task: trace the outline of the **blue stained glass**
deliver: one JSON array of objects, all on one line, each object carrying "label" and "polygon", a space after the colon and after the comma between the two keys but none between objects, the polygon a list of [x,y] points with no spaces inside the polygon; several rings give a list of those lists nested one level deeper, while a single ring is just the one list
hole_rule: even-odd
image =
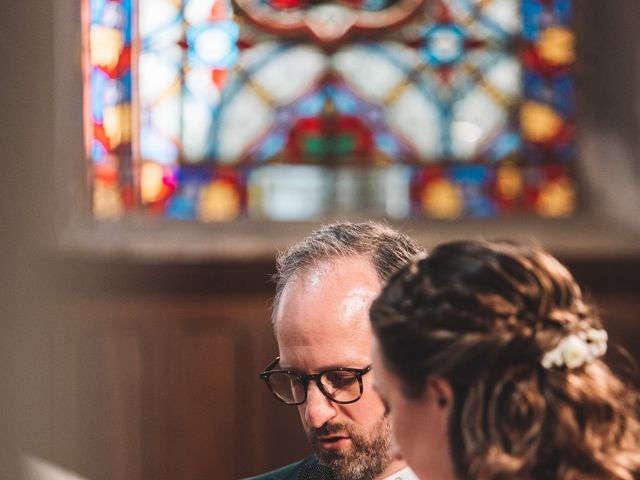
[{"label": "blue stained glass", "polygon": [[492,162],[500,161],[509,156],[517,153],[521,147],[522,142],[521,141],[520,135],[514,132],[502,132],[489,144],[487,150],[486,149],[488,160]]},{"label": "blue stained glass", "polygon": [[554,92],[552,104],[557,111],[561,112],[566,117],[572,117],[575,113],[575,103],[573,98],[575,89],[574,80],[572,76],[568,75],[559,75],[553,79],[553,92]]},{"label": "blue stained glass", "polygon": [[176,174],[176,177],[179,183],[191,184],[191,185],[195,184],[204,183],[211,180],[214,176],[215,172],[210,169],[202,168],[194,168],[182,167],[184,168],[179,168]]},{"label": "blue stained glass", "polygon": [[377,11],[381,10],[391,4],[393,0],[363,0],[362,4],[362,8],[367,11]]},{"label": "blue stained glass", "polygon": [[575,148],[573,144],[562,143],[557,145],[556,145],[553,151],[554,155],[554,159],[557,159],[558,163],[564,162],[567,163],[571,162],[575,156]]},{"label": "blue stained glass", "polygon": [[528,97],[542,103],[548,103],[554,107],[554,109],[566,117],[572,117],[575,112],[575,107],[573,99],[573,93],[575,89],[574,81],[572,75],[557,75],[554,77],[547,77],[530,70],[524,73],[525,92]]},{"label": "blue stained glass", "polygon": [[194,220],[197,216],[197,196],[193,193],[186,195],[182,195],[178,192],[168,203],[166,211],[166,216],[171,219],[182,220]]},{"label": "blue stained glass", "polygon": [[101,24],[102,22],[102,15],[104,10],[107,6],[107,2],[104,0],[91,0],[90,12],[91,16],[91,21],[92,25]]},{"label": "blue stained glass", "polygon": [[[408,76],[413,70],[412,66],[406,63],[403,58],[399,58],[395,52],[387,46],[372,42],[363,42],[360,46],[374,52],[378,55],[382,56],[389,62]],[[421,40],[424,41],[424,36],[421,32]]]},{"label": "blue stained glass", "polygon": [[325,96],[321,93],[316,91],[312,94],[304,97],[303,99],[296,104],[295,109],[297,115],[302,116],[309,116],[309,117],[318,115],[322,111],[324,104],[325,100]]},{"label": "blue stained glass", "polygon": [[455,166],[450,169],[449,174],[451,180],[455,182],[462,191],[464,199],[464,205],[467,215],[475,217],[483,217],[494,216],[496,212],[496,208],[492,199],[487,196],[484,190],[491,179],[493,174],[487,167],[481,166],[473,166],[463,167]]},{"label": "blue stained glass", "polygon": [[[508,41],[514,37],[513,32],[506,31],[505,29],[486,15],[480,10],[476,15],[475,20],[483,25],[491,31],[494,36],[502,41]],[[471,11],[475,10],[475,6],[471,6]]]},{"label": "blue stained glass", "polygon": [[[338,190],[333,168],[357,166],[358,175],[340,177],[343,192],[356,177],[370,182],[361,191],[394,188],[397,196],[411,195],[411,199],[397,201],[439,218],[458,218],[461,191],[464,216],[490,216],[523,203],[523,199],[501,198],[500,188],[518,181],[507,172],[505,186],[495,186],[497,172],[506,161],[519,173],[532,164],[538,170],[541,189],[549,179],[538,164],[565,168],[573,160],[574,102],[572,0],[519,0],[495,2],[472,0],[427,0],[406,21],[369,31],[355,20],[352,35],[348,24],[343,37],[325,44],[322,31],[291,36],[278,27],[314,13],[317,2],[304,2],[303,11],[292,5],[278,12],[271,1],[241,0],[243,21],[233,23],[228,0],[175,1],[151,0],[138,2],[135,18],[133,0],[84,0],[90,7],[92,41],[105,39],[94,58],[87,55],[91,136],[87,146],[95,163],[105,162],[105,168],[97,168],[102,192],[128,185],[129,209],[138,200],[170,218],[210,220],[217,215],[215,202],[224,197],[242,213],[265,212],[263,218],[303,220],[336,207],[359,204],[329,197]],[[265,168],[271,162],[324,165],[322,174],[301,175],[292,169],[283,181],[280,171],[254,176],[269,192],[270,204],[254,205],[246,212],[247,186],[235,178]],[[385,173],[373,175],[364,162],[380,165],[389,162],[406,165],[407,179]],[[386,14],[387,5],[403,8],[406,2],[370,0],[351,11]],[[287,201],[307,195],[316,187],[316,205],[296,212]],[[132,31],[145,36],[135,39],[141,50],[130,50]],[[217,166],[225,164],[222,181],[216,184]],[[131,140],[139,142],[135,149],[142,157],[132,159]],[[129,57],[139,78],[133,85]],[[143,196],[133,183],[143,177]],[[382,208],[379,204],[370,199],[361,203]],[[128,126],[130,116],[142,123]],[[409,175],[415,169],[423,170],[425,175]],[[126,36],[123,49],[118,31]],[[252,7],[262,16],[252,18]],[[218,140],[221,130],[227,143]],[[120,169],[114,182],[113,168]]]},{"label": "blue stained glass", "polygon": [[572,0],[554,0],[551,2],[551,8],[547,10],[542,1],[538,0],[522,0],[523,22],[523,36],[529,41],[533,41],[537,40],[540,30],[548,26],[547,22],[543,21],[546,10],[552,15],[553,23],[565,26],[570,26],[572,22]]},{"label": "blue stained glass", "polygon": [[132,75],[131,70],[128,70],[122,74],[117,81],[116,81],[108,87],[111,91],[111,87],[113,87],[112,93],[116,94],[110,99],[116,103],[131,102],[132,98]]},{"label": "blue stained glass", "polygon": [[490,174],[488,168],[483,166],[457,166],[451,168],[451,175],[452,179],[459,183],[482,184],[486,182]]},{"label": "blue stained glass", "polygon": [[91,105],[92,119],[98,123],[102,123],[103,119],[104,99],[104,92],[108,78],[108,77],[105,73],[98,69],[93,69],[91,72],[91,89],[92,93],[91,100]]},{"label": "blue stained glass", "polygon": [[572,22],[572,0],[554,0],[553,3],[554,20],[558,23],[566,26],[570,26]]},{"label": "blue stained glass", "polygon": [[99,69],[93,69],[91,73],[91,86],[92,90],[91,103],[92,116],[94,120],[100,124],[103,120],[104,108],[110,106],[131,102],[131,75],[130,71],[126,72],[118,79],[112,79]]},{"label": "blue stained glass", "polygon": [[[235,22],[229,21],[220,21],[215,23],[202,24],[188,28],[186,33],[189,46],[189,60],[195,65],[200,64],[212,68],[226,69],[234,65],[238,56],[238,50],[235,45],[237,41],[239,33],[239,27]],[[222,36],[227,38],[231,47],[226,54],[217,58],[213,62],[209,59],[202,57],[195,47],[201,35],[218,31],[224,35]]]},{"label": "blue stained glass", "polygon": [[130,44],[132,39],[131,16],[128,12],[131,12],[131,5],[130,1],[124,1],[120,3],[112,2],[107,3],[102,13],[102,19],[103,25],[111,28],[115,28],[124,32],[125,43]]},{"label": "blue stained glass", "polygon": [[534,42],[538,37],[542,26],[541,21],[542,15],[544,11],[544,8],[539,0],[522,0],[522,21],[523,25],[522,34],[525,39],[529,42]]},{"label": "blue stained glass", "polygon": [[466,206],[467,214],[473,217],[479,218],[488,217],[492,217],[496,215],[497,209],[494,201],[489,197],[485,196],[483,191],[473,190],[465,193]]},{"label": "blue stained glass", "polygon": [[91,150],[92,160],[94,164],[98,164],[102,163],[105,158],[107,152],[103,145],[99,141],[93,140],[91,144]]},{"label": "blue stained glass", "polygon": [[401,148],[394,136],[383,133],[375,135],[375,139],[376,147],[386,154],[393,158],[401,155],[405,149]]},{"label": "blue stained glass", "polygon": [[111,79],[107,79],[103,86],[103,99],[105,106],[116,105],[120,103],[131,101],[130,91],[127,89],[130,88],[130,82],[125,82]]},{"label": "blue stained glass", "polygon": [[569,75],[557,75],[553,77],[545,76],[531,70],[529,70],[524,73],[525,94],[531,99],[543,103],[549,103],[560,113],[567,117],[573,116],[575,109],[573,94],[575,87],[573,76]]},{"label": "blue stained glass", "polygon": [[425,46],[422,50],[427,63],[437,66],[454,63],[461,59],[465,53],[464,43],[466,39],[466,34],[460,26],[451,24],[447,25],[439,24],[425,30]]},{"label": "blue stained glass", "polygon": [[533,100],[542,101],[540,102],[546,101],[548,89],[545,77],[541,74],[532,70],[525,70],[523,76],[524,91],[526,96]]},{"label": "blue stained glass", "polygon": [[179,15],[170,19],[168,19],[166,23],[158,26],[155,30],[148,32],[148,35],[141,38],[141,43],[143,51],[148,52],[161,51],[175,46],[177,41],[180,40],[182,19]]},{"label": "blue stained glass", "polygon": [[[451,134],[450,128],[443,128],[441,138],[441,156],[445,158],[451,158],[454,156],[453,154]],[[440,105],[440,110],[439,112],[441,119],[440,123],[443,125],[451,125],[453,118],[453,105],[446,105]]]},{"label": "blue stained glass", "polygon": [[356,114],[361,110],[361,106],[354,95],[341,88],[337,88],[331,85],[326,88],[326,92],[333,100],[337,109],[342,113],[349,114]]},{"label": "blue stained glass", "polygon": [[262,145],[260,145],[255,154],[256,154],[258,161],[264,161],[270,158],[275,155],[279,152],[285,147],[286,141],[286,136],[281,132],[274,134],[270,135]]},{"label": "blue stained glass", "polygon": [[124,35],[125,44],[130,44],[132,39],[131,16],[132,9],[130,0],[123,0],[119,2],[111,2],[103,0],[91,0],[90,12],[92,25],[98,25],[122,31]]}]

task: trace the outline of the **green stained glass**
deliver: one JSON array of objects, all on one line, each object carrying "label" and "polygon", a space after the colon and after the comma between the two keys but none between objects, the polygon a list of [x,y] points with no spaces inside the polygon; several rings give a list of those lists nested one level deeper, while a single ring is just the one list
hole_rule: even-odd
[{"label": "green stained glass", "polygon": [[[220,0],[152,0],[128,1],[85,0],[83,17],[85,37],[87,151],[91,159],[93,206],[96,219],[118,219],[135,211],[172,218],[203,221],[230,221],[242,217],[281,220],[304,220],[364,210],[371,216],[459,218],[535,213],[547,217],[567,217],[575,209],[577,189],[573,174],[575,127],[574,88],[575,43],[571,0],[404,0],[397,2],[300,2],[293,0]],[[287,170],[272,170],[275,165],[287,166]],[[320,170],[304,170],[313,164]]]}]

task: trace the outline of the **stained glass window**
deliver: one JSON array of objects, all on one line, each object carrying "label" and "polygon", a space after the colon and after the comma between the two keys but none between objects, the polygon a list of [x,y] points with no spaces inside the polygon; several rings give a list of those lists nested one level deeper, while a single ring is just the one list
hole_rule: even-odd
[{"label": "stained glass window", "polygon": [[576,204],[574,133],[574,39],[571,0],[336,0],[330,3],[301,0],[178,0],[84,0],[85,139],[90,165],[94,217],[113,220],[133,212],[205,222],[250,218],[276,220],[308,220],[357,212],[373,216],[451,219],[535,213],[549,218],[570,216]]}]

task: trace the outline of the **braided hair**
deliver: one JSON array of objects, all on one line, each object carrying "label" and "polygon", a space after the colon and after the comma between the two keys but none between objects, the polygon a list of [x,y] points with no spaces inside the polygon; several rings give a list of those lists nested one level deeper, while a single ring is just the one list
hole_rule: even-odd
[{"label": "braided hair", "polygon": [[640,470],[639,393],[625,385],[599,357],[576,368],[560,367],[546,368],[541,364],[544,355],[558,346],[567,336],[602,328],[599,316],[566,268],[550,255],[540,249],[509,242],[458,241],[440,245],[429,256],[416,260],[394,275],[371,307],[371,320],[386,366],[400,378],[406,397],[418,399],[430,374],[448,379],[455,393],[449,431],[450,448],[459,477],[480,480],[499,479],[602,479],[633,480]]}]

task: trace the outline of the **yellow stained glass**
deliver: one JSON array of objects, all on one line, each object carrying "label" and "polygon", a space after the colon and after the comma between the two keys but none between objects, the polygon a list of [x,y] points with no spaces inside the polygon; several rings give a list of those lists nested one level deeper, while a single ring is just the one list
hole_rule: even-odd
[{"label": "yellow stained glass", "polygon": [[563,124],[562,120],[556,112],[548,105],[536,102],[527,102],[522,105],[520,114],[521,118],[521,128],[525,137],[529,140],[542,143],[551,140],[559,131]]},{"label": "yellow stained glass", "polygon": [[435,218],[449,220],[459,218],[463,212],[463,196],[460,188],[451,182],[445,179],[439,179],[429,184],[423,192],[422,199],[422,207],[427,214]]},{"label": "yellow stained glass", "polygon": [[576,194],[575,189],[569,179],[561,178],[548,183],[541,191],[535,206],[537,212],[543,216],[553,218],[560,218],[569,216],[573,212],[575,204],[575,198]]},{"label": "yellow stained glass", "polygon": [[105,133],[109,140],[111,148],[113,149],[122,144],[126,144],[131,142],[132,124],[131,108],[130,104],[119,104],[117,105],[105,107],[104,112],[104,127]]},{"label": "yellow stained glass", "polygon": [[562,27],[551,27],[546,29],[542,32],[536,48],[539,55],[548,62],[555,65],[565,65],[571,63],[575,60],[574,45],[574,34],[569,30]]},{"label": "yellow stained glass", "polygon": [[124,47],[124,33],[118,30],[106,27],[97,26],[91,29],[90,36],[90,58],[91,64],[105,68],[112,69],[116,67]]},{"label": "yellow stained glass", "polygon": [[217,180],[205,187],[200,191],[199,206],[199,218],[203,221],[227,221],[235,219],[240,213],[240,197],[233,185],[226,181],[222,180]]},{"label": "yellow stained glass", "polygon": [[104,220],[116,220],[122,217],[124,213],[124,209],[118,185],[96,180],[93,193],[93,211],[95,219]]},{"label": "yellow stained glass", "polygon": [[502,197],[507,200],[512,200],[517,198],[521,195],[523,188],[523,181],[522,176],[519,170],[512,166],[503,166],[497,170],[497,187]]}]

